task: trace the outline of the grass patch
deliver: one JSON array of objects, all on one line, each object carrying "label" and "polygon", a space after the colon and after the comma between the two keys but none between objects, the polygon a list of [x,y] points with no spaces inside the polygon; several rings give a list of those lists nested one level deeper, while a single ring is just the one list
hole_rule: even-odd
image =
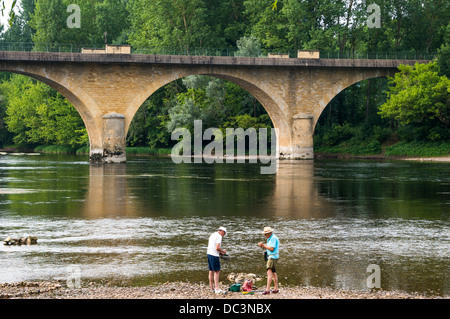
[{"label": "grass patch", "polygon": [[36,152],[46,153],[61,154],[75,154],[76,150],[76,148],[68,145],[40,145],[42,146],[38,146],[33,150]]},{"label": "grass patch", "polygon": [[79,155],[83,155],[90,154],[90,147],[88,146],[84,146],[76,150],[76,154]]},{"label": "grass patch", "polygon": [[[62,154],[70,154],[85,155],[90,153],[90,146],[77,147],[79,148],[66,145],[42,145],[34,148],[35,152],[45,153]],[[171,148],[163,148],[153,149],[145,147],[127,147],[126,149],[127,155],[171,155]]]},{"label": "grass patch", "polygon": [[170,155],[172,149],[170,148],[160,148],[154,149],[146,147],[126,147],[126,151],[127,155],[156,155],[154,156],[161,155]]},{"label": "grass patch", "polygon": [[344,142],[334,146],[327,146],[317,147],[314,152],[323,153],[334,154],[351,155],[356,156],[375,155],[382,154],[381,143],[377,141],[370,141],[362,142],[358,140],[352,139],[351,140]]},{"label": "grass patch", "polygon": [[427,157],[437,157],[441,156],[450,155],[450,142],[430,142],[415,141],[411,142],[401,142],[386,148],[385,153],[386,156],[404,156]]}]

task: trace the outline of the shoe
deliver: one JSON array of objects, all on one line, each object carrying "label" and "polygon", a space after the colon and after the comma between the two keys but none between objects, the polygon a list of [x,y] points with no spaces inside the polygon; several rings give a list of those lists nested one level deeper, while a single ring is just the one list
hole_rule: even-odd
[{"label": "shoe", "polygon": [[263,293],[262,291],[262,295],[265,295],[270,294],[270,291],[266,291],[266,289]]},{"label": "shoe", "polygon": [[219,294],[226,294],[226,291],[219,289],[214,291],[216,292],[214,293]]},{"label": "shoe", "polygon": [[279,292],[278,288],[277,290],[272,290],[271,293],[279,293]]}]

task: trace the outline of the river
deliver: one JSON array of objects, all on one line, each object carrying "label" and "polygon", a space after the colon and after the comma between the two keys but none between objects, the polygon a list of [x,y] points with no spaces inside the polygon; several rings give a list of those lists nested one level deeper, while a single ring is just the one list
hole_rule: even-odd
[{"label": "river", "polygon": [[0,156],[0,240],[10,237],[38,236],[38,244],[27,246],[0,246],[0,282],[16,282],[28,280],[64,280],[77,271],[82,283],[96,282],[136,286],[171,281],[207,282],[206,251],[208,236],[220,226],[226,226],[229,232],[222,242],[232,260],[222,262],[222,281],[231,272],[265,274],[263,252],[256,244],[264,239],[260,232],[266,226],[273,227],[281,242],[278,272],[281,285],[286,284],[364,290],[368,289],[367,279],[373,274],[368,267],[375,264],[379,269],[377,280],[382,289],[442,295],[449,295],[450,219],[450,164],[397,161],[349,160],[280,161],[277,175],[260,175],[260,164],[185,164],[174,164],[169,157],[128,157],[128,164],[96,166],[88,164],[86,157],[62,155],[18,156]]}]

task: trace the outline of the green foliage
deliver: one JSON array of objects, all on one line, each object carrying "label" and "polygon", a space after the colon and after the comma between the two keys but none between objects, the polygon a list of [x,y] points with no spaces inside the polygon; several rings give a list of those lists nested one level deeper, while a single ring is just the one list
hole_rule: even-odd
[{"label": "green foliage", "polygon": [[[416,64],[414,67],[410,66],[399,66],[400,72],[396,73],[395,77],[390,79],[390,87],[388,93],[388,101],[381,106],[379,114],[384,118],[389,118],[394,120],[401,126],[413,123],[423,124],[427,126],[443,126],[450,130],[450,80],[444,76],[439,76],[439,69],[435,61],[428,64]],[[432,140],[437,138],[434,136],[427,137]]]},{"label": "green foliage", "polygon": [[391,129],[378,126],[368,126],[363,124],[358,126],[353,126],[347,123],[343,125],[334,125],[330,128],[319,128],[320,132],[315,137],[315,151],[323,153],[337,153],[353,155],[369,155],[380,154],[382,151],[382,145],[392,134]]},{"label": "green foliage", "polygon": [[450,154],[450,142],[433,142],[417,141],[412,142],[402,142],[392,146],[386,148],[385,153],[386,156],[408,156],[429,157],[444,156]]},{"label": "green foliage", "polygon": [[90,147],[88,146],[84,146],[76,150],[76,154],[79,155],[83,155],[90,154]]},{"label": "green foliage", "polygon": [[172,150],[171,148],[157,148],[137,147],[127,147],[126,150],[127,155],[170,155]]},{"label": "green foliage", "polygon": [[10,26],[1,36],[2,39],[7,42],[31,42],[32,38],[33,30],[29,24],[30,18],[34,11],[34,5],[33,0],[21,0],[20,5],[21,9],[18,14],[10,18]]},{"label": "green foliage", "polygon": [[[15,17],[15,13],[14,10],[17,4],[17,0],[13,0],[11,4],[9,16],[9,23],[11,27],[12,25]],[[1,11],[2,17],[4,14],[4,10],[6,9],[5,2],[7,1],[3,0],[1,1],[0,2]]]},{"label": "green foliage", "polygon": [[201,0],[138,0],[136,1],[131,1],[129,7],[131,15],[132,26],[131,27],[130,42],[133,46],[140,47],[172,47],[183,48],[188,51],[192,47],[213,47],[214,33],[210,26],[206,22],[208,17],[208,13],[205,1]]},{"label": "green foliage", "polygon": [[37,147],[33,150],[36,152],[48,153],[61,154],[71,154],[76,153],[77,149],[69,145],[42,145]]},{"label": "green foliage", "polygon": [[442,45],[439,51],[437,59],[437,63],[439,67],[440,73],[438,74],[443,75],[444,75],[448,78],[450,78],[450,43],[446,45]]},{"label": "green foliage", "polygon": [[[31,16],[30,26],[36,31],[32,38],[35,45],[56,43],[63,44],[86,44],[94,46],[101,46],[105,44],[104,33],[107,32],[108,43],[116,43],[125,36],[122,34],[128,30],[128,13],[126,9],[127,0],[100,0],[96,1],[86,0],[36,0],[34,13]],[[71,15],[67,11],[67,7],[71,4],[79,5],[81,12],[81,28],[67,28],[67,18]]]},{"label": "green foliage", "polygon": [[237,48],[238,48],[234,55],[238,57],[259,57],[261,54],[261,45],[259,41],[256,37],[252,36],[245,36],[243,37],[237,41]]},{"label": "green foliage", "polygon": [[331,129],[326,131],[322,138],[324,145],[333,146],[337,145],[338,144],[343,141],[347,141],[348,140],[355,135],[355,131],[348,123],[342,124],[344,125],[334,124],[331,128]]},{"label": "green foliage", "polygon": [[[185,91],[178,93],[172,101],[173,105],[168,111],[169,119],[167,126],[168,131],[172,131],[178,127],[183,127],[188,128],[192,133],[194,120],[202,120],[203,127],[226,127],[222,123],[229,123],[226,125],[246,125],[243,120],[249,118],[242,116],[249,111],[255,116],[261,116],[264,112],[262,107],[249,93],[232,83],[219,79],[207,76],[190,76],[183,79],[182,82]],[[235,127],[240,127],[244,128],[244,126],[232,126]],[[267,121],[268,117],[263,118]],[[235,122],[240,119],[239,123]]]},{"label": "green foliage", "polygon": [[75,109],[64,97],[48,86],[40,82],[37,82],[27,77],[19,75],[13,75],[10,81],[2,83],[2,90],[5,94],[8,106],[6,112],[5,122],[9,131],[15,134],[13,139],[14,143],[28,143],[68,145],[74,146],[86,144],[88,139],[86,130],[83,121]]}]

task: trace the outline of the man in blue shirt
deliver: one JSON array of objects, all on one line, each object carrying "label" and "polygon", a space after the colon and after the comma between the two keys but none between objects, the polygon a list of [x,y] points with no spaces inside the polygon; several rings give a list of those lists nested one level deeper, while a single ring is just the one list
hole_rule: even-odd
[{"label": "man in blue shirt", "polygon": [[[277,293],[279,292],[278,287],[278,279],[276,271],[276,267],[279,256],[279,240],[277,236],[273,234],[273,229],[270,227],[265,227],[262,233],[267,239],[267,243],[265,244],[262,242],[258,243],[258,246],[266,249],[267,255],[267,262],[266,266],[267,274],[267,286],[263,294]],[[274,290],[270,291],[270,286],[273,279],[274,285]]]}]

